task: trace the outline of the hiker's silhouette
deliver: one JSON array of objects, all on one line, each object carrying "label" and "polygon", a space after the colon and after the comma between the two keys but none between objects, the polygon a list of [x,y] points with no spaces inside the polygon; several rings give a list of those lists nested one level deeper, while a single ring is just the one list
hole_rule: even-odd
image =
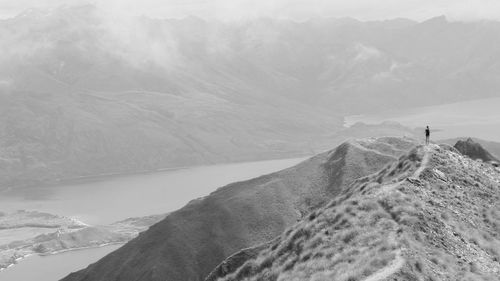
[{"label": "hiker's silhouette", "polygon": [[426,138],[426,145],[430,144],[429,143],[430,135],[430,131],[429,126],[426,126],[425,132]]}]

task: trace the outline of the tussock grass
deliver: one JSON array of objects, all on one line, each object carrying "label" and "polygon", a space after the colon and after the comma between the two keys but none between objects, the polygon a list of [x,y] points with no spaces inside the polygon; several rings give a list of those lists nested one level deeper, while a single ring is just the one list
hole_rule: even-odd
[{"label": "tussock grass", "polygon": [[[263,252],[253,262],[259,266],[249,264],[243,273],[253,272],[248,277],[238,279],[237,273],[228,275],[219,280],[363,280],[369,276],[391,269],[398,260],[404,262],[391,273],[393,280],[497,280],[500,275],[500,191],[498,187],[500,172],[481,163],[468,159],[445,147],[431,146],[428,159],[424,161],[424,148],[418,148],[376,173],[356,180],[346,191],[324,207],[312,213],[280,236],[278,240],[280,245]],[[427,160],[418,179],[407,180]]]}]

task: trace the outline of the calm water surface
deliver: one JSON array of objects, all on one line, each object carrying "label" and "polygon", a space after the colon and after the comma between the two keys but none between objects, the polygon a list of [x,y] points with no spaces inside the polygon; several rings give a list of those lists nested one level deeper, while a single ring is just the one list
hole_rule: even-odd
[{"label": "calm water surface", "polygon": [[111,252],[119,248],[122,245],[113,245],[111,246],[82,250],[66,252],[60,254],[48,256],[31,256],[20,262],[19,264],[0,272],[0,281],[33,281],[37,280],[42,281],[57,281],[71,273],[83,268]]},{"label": "calm water surface", "polygon": [[[191,200],[206,195],[220,187],[233,182],[249,179],[290,167],[305,159],[303,158],[254,162],[198,167],[147,174],[116,177],[98,181],[76,184],[72,184],[40,188],[35,191],[25,190],[17,194],[8,196],[0,195],[0,211],[11,211],[21,209],[42,211],[76,218],[88,224],[107,224],[130,217],[134,217],[171,212],[183,206]],[[0,281],[53,281],[63,277],[73,271],[83,268],[99,259],[119,246],[108,246],[106,247],[68,252],[52,256],[30,256],[16,265],[0,273]]]},{"label": "calm water surface", "polygon": [[166,213],[180,208],[193,199],[207,195],[217,188],[236,181],[245,180],[292,166],[305,158],[240,163],[223,165],[206,166],[159,172],[158,173],[124,176],[109,178],[101,181],[45,187],[23,191],[14,195],[4,196],[0,195],[0,211],[12,211],[21,209],[42,211],[76,218],[88,224],[106,224],[127,218]]},{"label": "calm water surface", "polygon": [[422,128],[429,124],[431,131],[431,136],[434,140],[461,137],[474,137],[492,141],[500,142],[500,104],[500,98],[484,99],[460,102],[442,105],[407,109],[403,109],[381,112],[372,114],[351,116],[345,117],[345,125],[350,126],[357,122],[361,122],[369,124],[378,124],[385,121],[394,121],[413,128],[418,127]]}]

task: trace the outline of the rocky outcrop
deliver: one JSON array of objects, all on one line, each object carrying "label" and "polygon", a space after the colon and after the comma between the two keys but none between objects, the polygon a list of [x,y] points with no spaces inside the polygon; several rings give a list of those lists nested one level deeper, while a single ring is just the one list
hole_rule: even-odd
[{"label": "rocky outcrop", "polygon": [[470,138],[466,140],[459,140],[454,146],[458,151],[464,155],[469,157],[475,160],[481,160],[485,162],[493,162],[498,163],[499,160],[496,158],[489,152],[479,143]]}]

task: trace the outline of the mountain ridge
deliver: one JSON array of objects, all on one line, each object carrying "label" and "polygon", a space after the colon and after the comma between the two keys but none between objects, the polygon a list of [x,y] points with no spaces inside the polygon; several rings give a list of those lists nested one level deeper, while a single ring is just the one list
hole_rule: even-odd
[{"label": "mountain ridge", "polygon": [[318,155],[295,166],[272,174],[263,176],[247,181],[235,183],[218,189],[207,197],[192,201],[185,207],[171,214],[163,221],[155,225],[121,248],[80,272],[71,274],[63,280],[67,281],[102,280],[165,280],[203,280],[218,263],[235,252],[273,239],[285,229],[310,212],[325,203],[327,199],[341,192],[344,187],[357,178],[375,172],[387,163],[396,161],[398,157],[416,143],[411,139],[385,137],[387,138],[352,140],[341,145],[335,149]]},{"label": "mountain ridge", "polygon": [[497,213],[500,207],[495,201],[499,199],[500,170],[491,165],[475,161],[461,154],[449,145],[431,145],[418,147],[375,174],[357,180],[341,195],[319,210],[315,211],[267,245],[261,247],[246,260],[236,260],[236,266],[227,263],[235,262],[229,259],[219,265],[206,280],[367,280],[374,281],[389,280],[496,280],[500,271],[499,255],[498,218]]}]

